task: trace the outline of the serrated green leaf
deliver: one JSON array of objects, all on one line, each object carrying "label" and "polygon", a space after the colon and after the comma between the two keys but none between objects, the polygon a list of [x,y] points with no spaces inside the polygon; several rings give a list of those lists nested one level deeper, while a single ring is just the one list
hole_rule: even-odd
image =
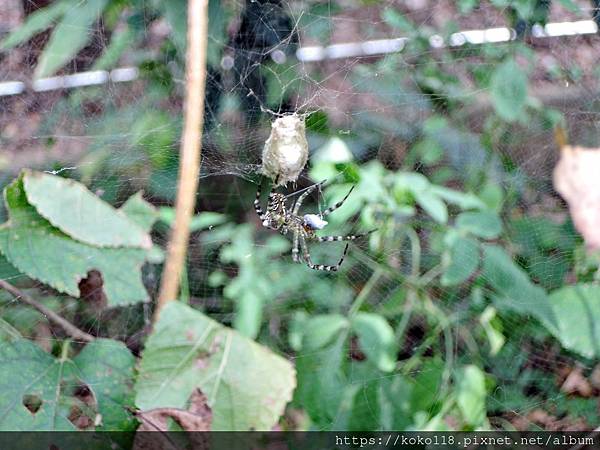
[{"label": "serrated green leaf", "polygon": [[109,0],[84,0],[73,3],[69,3],[69,7],[63,17],[54,30],[40,57],[35,72],[34,78],[38,79],[52,75],[74,57],[88,42],[93,29],[92,25],[100,16],[106,5]]},{"label": "serrated green leaf", "polygon": [[475,240],[470,238],[466,238],[458,236],[452,243],[450,250],[450,263],[445,269],[441,279],[442,286],[450,286],[460,284],[466,280],[479,268],[480,256],[479,243]]},{"label": "serrated green leaf", "polygon": [[16,280],[22,278],[26,277],[19,271],[0,253],[0,279],[3,280],[9,281],[12,283]]},{"label": "serrated green leaf", "polygon": [[497,113],[500,117],[509,122],[515,121],[523,117],[526,104],[527,104],[527,78],[522,68],[517,65],[513,59],[509,59],[496,68],[491,78],[491,86],[490,84],[492,102]]},{"label": "serrated green leaf", "polygon": [[[0,430],[8,431],[67,431],[77,429],[68,419],[74,399],[74,389],[84,382],[94,394],[98,411],[102,416],[103,421],[107,426],[133,425],[133,421],[124,407],[130,405],[130,390],[127,386],[133,372],[134,358],[123,344],[116,341],[102,339],[87,345],[81,353],[72,360],[65,353],[59,358],[55,358],[30,341],[23,339],[17,339],[12,342],[6,342],[0,348]],[[24,406],[24,399],[28,396],[32,396],[41,402],[37,411],[32,413]]]},{"label": "serrated green leaf", "polygon": [[456,389],[457,403],[460,410],[465,421],[474,428],[483,424],[486,418],[486,407],[485,403],[486,397],[485,376],[481,369],[474,365],[468,365],[459,369],[456,374],[456,378],[457,384]]},{"label": "serrated green leaf", "polygon": [[149,249],[152,245],[150,237],[141,227],[130,219],[124,212],[117,210],[99,198],[78,182],[49,174],[30,171],[23,171],[23,184],[28,202],[36,208],[37,212],[65,234],[84,243],[101,247],[136,247]]},{"label": "serrated green leaf", "polygon": [[457,217],[456,224],[457,227],[476,236],[486,239],[493,239],[499,236],[502,230],[502,223],[496,213],[488,211],[478,211],[476,212],[466,212],[462,213]]},{"label": "serrated green leaf", "polygon": [[560,288],[549,295],[550,302],[557,319],[558,325],[555,334],[565,348],[574,351],[587,358],[600,358],[600,331],[597,325],[600,320],[600,286],[592,284],[579,284]]},{"label": "serrated green leaf", "polygon": [[161,407],[184,408],[194,389],[200,389],[207,398],[213,414],[212,430],[269,430],[276,424],[286,405],[291,399],[295,384],[295,371],[291,364],[265,347],[210,319],[203,314],[179,302],[170,302],[162,311],[142,355],[136,388],[136,405],[143,410]]},{"label": "serrated green leaf", "polygon": [[24,23],[8,35],[5,39],[0,42],[0,51],[8,50],[28,40],[35,35],[50,27],[69,7],[68,1],[58,1],[29,15]]},{"label": "serrated green leaf", "polygon": [[352,329],[358,337],[361,350],[367,355],[367,359],[384,372],[390,372],[394,370],[396,366],[397,354],[397,347],[395,339],[394,331],[385,318],[377,314],[363,312],[359,312],[352,319]]},{"label": "serrated green leaf", "polygon": [[87,276],[89,271],[97,270],[102,274],[104,291],[110,306],[129,304],[147,300],[148,296],[141,279],[141,268],[146,258],[146,250],[131,248],[101,248],[88,245],[74,240],[60,231],[44,218],[27,202],[21,177],[5,188],[5,200],[9,213],[9,221],[0,227],[0,251],[16,268],[30,277],[47,284],[59,291],[74,296],[79,297],[79,281]]}]

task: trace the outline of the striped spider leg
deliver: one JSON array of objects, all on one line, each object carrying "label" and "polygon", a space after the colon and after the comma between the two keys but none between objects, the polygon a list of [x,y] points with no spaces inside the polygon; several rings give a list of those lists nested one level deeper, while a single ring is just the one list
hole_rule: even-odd
[{"label": "striped spider leg", "polygon": [[342,256],[336,265],[313,264],[307,242],[319,242],[352,241],[372,233],[375,229],[363,234],[342,236],[317,236],[316,231],[325,227],[328,223],[323,218],[342,206],[354,188],[354,185],[343,199],[319,214],[311,214],[299,215],[299,210],[306,197],[326,181],[322,181],[307,188],[297,199],[290,211],[286,206],[286,198],[297,194],[295,192],[287,196],[270,191],[265,212],[260,205],[261,188],[259,184],[254,202],[255,210],[260,219],[263,226],[276,231],[284,235],[292,231],[292,261],[299,263],[301,258],[309,268],[322,271],[338,271],[347,253],[349,244],[345,246]]}]

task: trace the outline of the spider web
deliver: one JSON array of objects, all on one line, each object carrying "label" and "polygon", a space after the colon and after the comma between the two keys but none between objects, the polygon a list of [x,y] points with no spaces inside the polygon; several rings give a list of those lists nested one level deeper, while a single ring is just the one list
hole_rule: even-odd
[{"label": "spider web", "polygon": [[[432,303],[406,296],[416,253],[415,237],[405,232],[412,219],[402,210],[381,212],[385,205],[369,203],[369,189],[379,189],[381,179],[402,171],[422,173],[437,185],[478,193],[495,186],[504,194],[502,214],[510,240],[503,241],[534,282],[552,291],[573,277],[573,264],[583,246],[552,186],[552,170],[558,157],[551,126],[562,120],[572,143],[598,147],[598,39],[595,34],[536,38],[533,32],[515,40],[458,45],[461,30],[516,28],[509,38],[516,38],[523,23],[510,24],[509,2],[493,2],[471,10],[469,1],[296,2],[277,2],[222,2],[222,33],[211,33],[210,44],[217,56],[209,60],[201,177],[197,200],[198,216],[189,246],[188,264],[182,289],[184,299],[223,323],[241,328],[240,316],[251,317],[257,339],[301,364],[305,354],[293,350],[289,335],[302,315],[347,314],[355,307],[384,316],[401,335],[397,356],[404,371],[362,375],[366,351],[353,338],[347,346],[348,385],[358,394],[352,420],[341,411],[314,426],[318,428],[355,427],[387,429],[399,424],[383,417],[368,390],[379,380],[406,380],[429,401],[422,412],[434,414],[458,383],[453,375],[458,368],[474,364],[485,370],[494,386],[485,397],[490,427],[591,429],[598,419],[593,361],[563,349],[544,327],[530,318],[493,309],[494,319],[482,319],[494,291],[486,284],[458,289],[436,285]],[[135,81],[75,89],[25,93],[0,99],[1,156],[0,177],[5,185],[25,166],[79,179],[104,199],[116,205],[139,189],[155,206],[171,206],[175,195],[184,71],[164,18],[144,22],[145,38],[121,56],[118,67],[138,67],[140,76]],[[252,205],[258,183],[269,184],[259,174],[261,152],[272,122],[279,114],[306,113],[310,162],[296,184],[280,191],[289,194],[327,178],[327,186],[304,201],[300,214],[319,212],[341,199],[358,178],[362,187],[337,211],[321,234],[356,234],[377,226],[382,231],[352,246],[339,274],[323,274],[292,263],[289,239],[261,227]],[[507,123],[494,114],[494,90],[488,78],[506,56],[511,54],[529,78],[528,118]],[[86,329],[123,341],[138,352],[150,322],[152,306],[146,304],[87,316]],[[5,296],[1,311],[4,321],[26,328],[26,333],[49,351],[57,339],[42,317]],[[3,56],[0,81],[25,80],[32,72],[44,40],[35,40]],[[111,43],[102,24],[95,24],[90,44],[63,71],[67,74],[89,70]],[[419,225],[420,263],[415,270],[426,275],[442,246],[440,228]],[[552,1],[546,22],[556,23],[592,20],[591,2],[575,1],[578,12],[569,11],[564,2]],[[336,264],[344,243],[308,243],[315,264]],[[16,0],[0,17],[6,30],[19,26],[24,13]],[[157,291],[161,267],[147,267],[143,278],[153,298]],[[506,340],[496,354],[491,355],[484,322]],[[403,424],[409,428],[438,427],[420,414]],[[584,374],[574,392],[566,392],[563,381],[572,373]],[[52,292],[48,302],[64,302],[64,312],[77,303]],[[165,244],[167,227],[164,221],[156,227],[155,242]],[[448,223],[453,224],[461,210],[450,205]],[[323,393],[322,403],[333,401],[338,392]],[[419,208],[418,221],[434,222]],[[557,237],[570,243],[555,247],[551,241]],[[32,292],[49,292],[43,286],[33,285]]]}]

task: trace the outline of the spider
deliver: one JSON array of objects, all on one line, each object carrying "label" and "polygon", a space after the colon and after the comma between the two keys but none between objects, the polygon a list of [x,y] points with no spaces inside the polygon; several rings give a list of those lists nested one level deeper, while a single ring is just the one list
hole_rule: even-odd
[{"label": "spider", "polygon": [[[308,187],[305,192],[300,195],[289,211],[286,206],[286,196],[280,193],[270,192],[268,198],[266,212],[263,211],[260,204],[261,188],[259,184],[254,205],[256,212],[260,218],[264,227],[275,230],[285,236],[290,230],[293,234],[292,258],[295,263],[300,263],[300,249],[302,253],[302,258],[309,268],[321,271],[338,271],[347,253],[349,245],[347,242],[339,262],[335,265],[314,264],[311,259],[307,244],[308,241],[324,242],[345,241],[352,241],[367,235],[377,230],[373,230],[362,234],[342,236],[317,236],[316,231],[324,228],[328,222],[322,219],[342,206],[354,188],[354,185],[343,199],[319,214],[306,214],[302,216],[298,215],[299,210],[306,197],[316,189],[324,184],[325,180]],[[296,191],[288,196],[296,194]]]}]

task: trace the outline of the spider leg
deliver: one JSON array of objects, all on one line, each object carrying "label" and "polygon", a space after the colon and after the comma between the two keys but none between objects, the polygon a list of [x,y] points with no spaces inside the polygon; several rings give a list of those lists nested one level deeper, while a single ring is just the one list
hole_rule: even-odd
[{"label": "spider leg", "polygon": [[338,202],[334,205],[328,208],[320,214],[321,219],[322,218],[328,215],[343,205],[343,204],[347,199],[355,187],[356,186],[352,186],[348,193],[346,195],[342,200]]},{"label": "spider leg", "polygon": [[318,187],[322,186],[326,181],[327,180],[324,180],[311,186],[307,188],[305,192],[298,197],[294,205],[292,210],[292,214],[297,215],[300,208],[303,202],[306,198],[311,193]]},{"label": "spider leg", "polygon": [[299,235],[298,231],[294,231],[293,235],[293,239],[292,256],[293,262],[298,263],[299,261]]},{"label": "spider leg", "polygon": [[338,271],[338,270],[343,262],[348,250],[349,244],[346,244],[344,251],[340,260],[336,265],[315,265],[312,261],[307,246],[304,236],[300,235],[300,242],[303,252],[303,257],[305,261],[309,268],[316,270],[323,271]]},{"label": "spider leg", "polygon": [[[260,184],[259,182],[254,203],[254,207],[257,214],[261,220],[262,222],[265,218],[265,214],[266,215],[262,208],[260,204],[260,199],[262,192],[262,179]],[[272,198],[273,192],[272,194],[273,186],[277,183],[279,179],[279,175],[277,175],[276,179],[269,192],[269,202]]]},{"label": "spider leg", "polygon": [[260,204],[261,189],[261,185],[259,184],[256,194],[256,197],[254,201],[254,207],[257,214],[260,218],[262,221],[263,219],[264,213]]},{"label": "spider leg", "polygon": [[337,236],[323,236],[317,237],[318,242],[324,242],[347,241],[352,241],[369,235],[377,230],[376,228],[365,233],[355,235]]}]

